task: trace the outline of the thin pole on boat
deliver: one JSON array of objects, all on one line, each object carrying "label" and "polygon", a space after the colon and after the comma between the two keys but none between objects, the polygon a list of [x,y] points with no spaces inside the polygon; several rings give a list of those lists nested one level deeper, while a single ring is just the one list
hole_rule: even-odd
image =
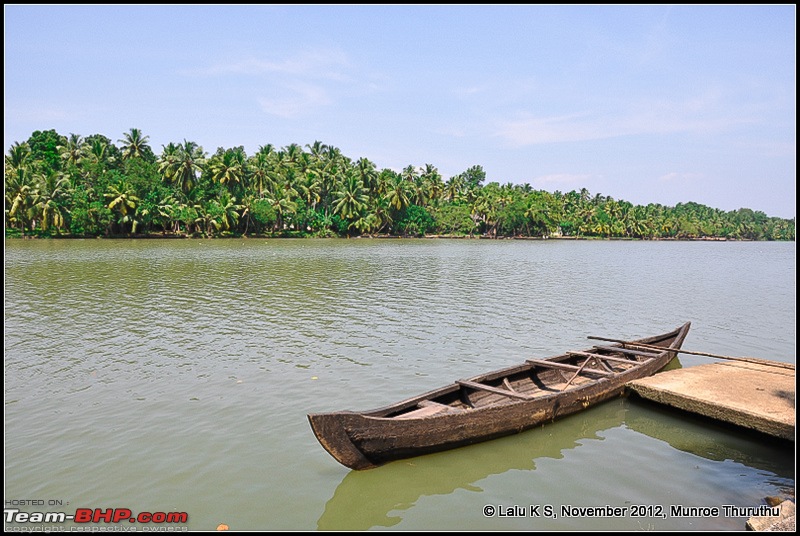
[{"label": "thin pole on boat", "polygon": [[648,349],[663,351],[667,350],[687,354],[730,360],[748,362],[768,366],[795,370],[795,364],[770,361],[757,358],[739,357],[728,356],[717,354],[679,349],[671,349],[667,347],[652,345],[649,344],[594,336],[588,336],[589,339],[597,340],[620,343],[624,345],[633,346]]}]

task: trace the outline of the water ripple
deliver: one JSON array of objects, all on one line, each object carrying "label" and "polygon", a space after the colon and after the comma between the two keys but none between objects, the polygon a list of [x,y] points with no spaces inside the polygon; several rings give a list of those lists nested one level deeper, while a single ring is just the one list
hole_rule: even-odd
[{"label": "water ripple", "polygon": [[[587,345],[586,334],[637,338],[693,320],[687,347],[731,355],[747,354],[793,362],[795,353],[794,246],[789,244],[733,244],[391,240],[291,240],[77,241],[16,241],[7,244],[4,330],[7,497],[59,497],[88,504],[108,501],[139,509],[161,508],[180,495],[183,506],[212,527],[224,520],[199,513],[233,510],[254,528],[265,503],[283,504],[288,496],[312,510],[332,494],[329,471],[308,468],[333,466],[308,432],[305,414],[310,411],[372,408],[485,371]],[[620,499],[625,492],[598,489],[592,498],[599,504]],[[631,450],[634,465],[646,465],[650,444]],[[616,471],[612,476],[634,497],[638,483]],[[596,470],[592,459],[576,462],[577,473]],[[313,515],[306,515],[299,527],[313,528]]]}]

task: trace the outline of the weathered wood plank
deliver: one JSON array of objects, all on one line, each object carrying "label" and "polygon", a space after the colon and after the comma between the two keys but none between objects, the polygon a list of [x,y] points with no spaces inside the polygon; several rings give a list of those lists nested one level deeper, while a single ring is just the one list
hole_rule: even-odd
[{"label": "weathered wood plank", "polygon": [[443,413],[462,413],[464,410],[447,405],[428,400],[423,400],[418,403],[419,409],[416,409],[407,413],[396,416],[397,419],[406,419],[419,418],[436,415]]},{"label": "weathered wood plank", "polygon": [[[603,359],[598,359],[597,361],[600,366],[605,370],[610,372],[614,372],[614,369],[610,366],[608,361]],[[631,361],[632,363],[635,361]]]},{"label": "weathered wood plank", "polygon": [[584,369],[589,362],[590,362],[591,358],[587,358],[580,366],[575,372],[571,378],[567,381],[565,385],[561,390],[566,390]]},{"label": "weathered wood plank", "polygon": [[464,409],[451,406],[446,404],[442,404],[434,401],[428,400],[424,400],[417,404],[421,407],[434,407],[439,409],[442,411],[450,413],[460,413],[464,411]]},{"label": "weathered wood plank", "polygon": [[622,353],[630,355],[642,356],[647,357],[653,358],[660,354],[660,352],[652,351],[633,350],[633,349],[611,346],[606,346],[598,345],[593,347],[597,349],[605,350]]},{"label": "weathered wood plank", "polygon": [[654,358],[649,357],[641,361],[611,356],[586,352],[571,351],[567,354],[584,357],[588,357],[615,362],[634,364],[640,364],[648,361]]},{"label": "weathered wood plank", "polygon": [[[564,370],[575,371],[580,368],[577,366],[547,360],[531,359],[527,359],[526,361],[536,366],[546,367]],[[612,376],[615,374],[594,369],[585,369],[581,372],[589,374],[594,374],[600,376]]]},{"label": "weathered wood plank", "polygon": [[514,391],[510,391],[503,389],[479,383],[466,380],[459,380],[455,382],[462,386],[478,390],[482,390],[505,396],[527,400],[534,398],[534,397]]},{"label": "weathered wood plank", "polygon": [[399,415],[394,418],[399,419],[410,419],[419,418],[436,415],[437,414],[442,413],[442,409],[431,406],[427,407],[423,407],[407,413]]}]

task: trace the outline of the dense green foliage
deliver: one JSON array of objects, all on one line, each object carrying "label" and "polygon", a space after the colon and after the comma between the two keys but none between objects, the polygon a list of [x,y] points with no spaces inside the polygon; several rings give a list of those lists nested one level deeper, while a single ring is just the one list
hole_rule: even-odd
[{"label": "dense green foliage", "polygon": [[477,165],[445,181],[433,165],[409,166],[398,173],[388,169],[380,170],[366,158],[351,160],[334,147],[315,142],[304,148],[294,143],[280,150],[268,144],[249,157],[242,147],[220,148],[210,156],[194,142],[168,143],[157,156],[140,130],[133,128],[116,145],[103,135],[63,137],[53,130],[33,133],[27,142],[13,144],[5,158],[5,218],[7,236],[133,236],[151,234],[198,236],[295,236],[420,235],[622,237],[648,239],[668,238],[687,239],[707,237],[762,240],[795,240],[795,220],[776,218],[745,208],[729,213],[692,202],[670,207],[654,204],[642,206],[598,194],[592,197],[586,189],[566,193],[535,190],[529,185],[487,183],[485,171]]}]

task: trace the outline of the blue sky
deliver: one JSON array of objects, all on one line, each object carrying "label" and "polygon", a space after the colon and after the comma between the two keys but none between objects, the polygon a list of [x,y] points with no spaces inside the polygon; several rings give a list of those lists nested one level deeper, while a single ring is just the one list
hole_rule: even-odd
[{"label": "blue sky", "polygon": [[732,6],[54,6],[5,5],[4,151],[36,130],[54,129],[61,134],[102,134],[117,142],[132,126],[141,129],[158,155],[168,142],[195,141],[211,154],[219,147],[244,146],[249,155],[266,143],[279,147],[323,141],[352,158],[367,157],[381,169],[434,164],[446,179],[476,164],[484,167],[488,181],[524,183],[549,191],[587,190],[638,204],[696,202],[725,210],[747,207],[775,216],[796,216],[796,6]]}]

